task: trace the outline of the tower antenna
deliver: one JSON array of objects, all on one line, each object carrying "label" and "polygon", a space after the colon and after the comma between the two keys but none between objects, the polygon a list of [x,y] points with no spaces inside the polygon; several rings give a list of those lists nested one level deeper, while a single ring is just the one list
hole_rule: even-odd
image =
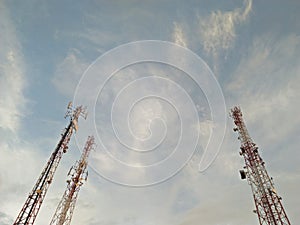
[{"label": "tower antenna", "polygon": [[252,140],[248,132],[245,124],[242,117],[242,113],[239,107],[234,107],[231,111],[231,116],[233,119],[236,126],[233,130],[239,132],[239,139],[241,143],[240,151],[240,155],[244,157],[245,165],[243,170],[240,170],[240,174],[242,179],[247,179],[252,191],[256,208],[253,212],[257,213],[260,225],[290,225],[290,222],[285,211],[281,202],[281,196],[280,198],[275,190],[273,181],[269,176],[265,167],[265,163],[262,159],[258,151],[258,147],[256,145]]},{"label": "tower antenna", "polygon": [[64,129],[61,135],[61,138],[59,142],[50,157],[46,165],[42,171],[32,190],[28,196],[25,202],[14,223],[14,225],[29,225],[33,224],[36,218],[44,199],[50,185],[51,184],[56,170],[63,154],[67,152],[69,142],[74,131],[78,131],[78,120],[80,116],[84,117],[86,119],[87,112],[85,107],[80,106],[73,108],[71,101],[67,108],[67,112],[65,118],[69,117],[70,119],[69,125]]},{"label": "tower antenna", "polygon": [[50,223],[50,225],[70,225],[72,217],[80,188],[82,186],[83,182],[87,180],[88,174],[87,168],[89,152],[95,148],[94,138],[93,136],[89,136],[81,156],[80,160],[76,162],[74,166],[72,166],[68,174],[69,178],[67,181],[67,187],[60,202]]}]

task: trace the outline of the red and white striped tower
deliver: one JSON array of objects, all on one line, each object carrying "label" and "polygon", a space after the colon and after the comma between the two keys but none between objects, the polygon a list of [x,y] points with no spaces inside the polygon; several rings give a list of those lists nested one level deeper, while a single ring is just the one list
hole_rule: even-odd
[{"label": "red and white striped tower", "polygon": [[265,167],[265,163],[260,156],[258,149],[256,145],[252,140],[248,132],[245,124],[242,117],[242,113],[239,107],[234,107],[231,111],[231,116],[233,119],[236,126],[233,130],[239,132],[239,139],[241,143],[240,151],[240,155],[244,157],[245,164],[244,169],[240,171],[241,176],[242,180],[247,178],[248,182],[251,187],[253,195],[256,208],[257,209],[253,211],[258,215],[260,225],[290,225],[290,222],[285,211],[281,202],[281,196],[280,198],[275,190],[273,181],[268,174]]},{"label": "red and white striped tower", "polygon": [[74,109],[72,107],[72,103],[70,102],[67,108],[67,112],[65,118],[70,117],[70,124],[66,127],[61,135],[61,138],[55,149],[51,155],[46,165],[40,175],[40,176],[26,200],[23,206],[14,223],[14,225],[33,225],[36,218],[44,199],[48,189],[53,179],[56,170],[63,154],[67,152],[69,142],[73,133],[78,129],[78,120],[80,116],[84,117],[86,120],[86,109],[81,106]]},{"label": "red and white striped tower", "polygon": [[80,160],[76,162],[74,166],[72,166],[68,174],[69,178],[67,181],[68,184],[66,189],[60,202],[50,223],[50,225],[70,225],[71,221],[79,191],[81,186],[82,186],[83,182],[87,180],[88,173],[87,171],[88,157],[90,153],[95,147],[94,138],[93,136],[89,136],[81,156]]}]

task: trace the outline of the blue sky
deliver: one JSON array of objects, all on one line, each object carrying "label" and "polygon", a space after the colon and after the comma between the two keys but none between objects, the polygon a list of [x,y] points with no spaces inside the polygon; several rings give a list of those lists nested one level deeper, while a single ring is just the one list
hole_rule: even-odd
[{"label": "blue sky", "polygon": [[[209,1],[81,1],[4,1],[0,2],[0,158],[0,224],[12,224],[43,167],[59,139],[61,130],[65,127],[68,121],[63,118],[66,106],[76,95],[75,91],[84,72],[98,57],[110,50],[128,42],[147,40],[157,40],[173,42],[189,49],[203,59],[215,75],[224,96],[227,114],[232,106],[240,104],[250,133],[254,141],[258,144],[269,173],[273,178],[290,220],[294,224],[300,221],[298,192],[300,183],[299,123],[300,75],[300,14],[300,2],[293,0],[286,1],[272,0],[257,2],[251,0]],[[134,225],[158,225],[173,224],[177,225],[258,224],[257,216],[252,213],[254,206],[249,185],[239,179],[238,171],[243,165],[243,161],[238,154],[239,144],[236,135],[232,131],[233,123],[227,115],[227,126],[223,143],[217,157],[207,170],[201,173],[197,169],[211,133],[219,124],[211,118],[211,111],[206,94],[184,72],[158,64],[142,64],[126,68],[115,74],[101,94],[95,107],[95,122],[100,138],[97,151],[92,154],[89,181],[82,187],[76,207],[72,224]],[[111,154],[139,165],[170,154],[179,139],[178,114],[171,105],[157,99],[146,99],[130,111],[132,115],[127,118],[130,125],[130,133],[124,125],[124,110],[127,114],[128,105],[123,101],[118,105],[113,125],[109,119],[111,106],[122,89],[129,83],[148,74],[156,74],[163,78],[171,79],[189,94],[196,107],[199,123],[191,120],[192,110],[186,112],[188,125],[181,127],[199,135],[199,142],[193,156],[179,173],[162,183],[148,187],[136,188],[116,184],[99,176],[108,171],[124,180],[141,180],[151,175],[152,180],[162,175],[156,171],[150,175],[142,169],[126,172],[110,164],[102,150],[106,147]],[[66,174],[71,166],[80,156],[80,148],[87,135],[96,135],[90,125],[93,118],[78,121],[80,128],[70,146],[71,151],[64,155],[35,224],[48,224],[65,189]],[[116,141],[113,126],[119,129],[120,136],[135,147],[144,147],[136,141],[150,137],[150,144],[156,143],[164,131],[168,132],[157,154],[147,158],[135,158],[133,151],[125,152]],[[177,99],[178,109],[184,110],[187,102],[179,92],[172,92],[175,86],[156,81],[135,87],[135,91],[121,97],[126,100],[154,91],[158,94],[174,93],[168,100]],[[87,101],[80,104],[88,105],[93,96],[80,96]],[[104,78],[101,74],[98,80],[90,80],[90,85]],[[140,138],[132,138],[132,133]]]}]

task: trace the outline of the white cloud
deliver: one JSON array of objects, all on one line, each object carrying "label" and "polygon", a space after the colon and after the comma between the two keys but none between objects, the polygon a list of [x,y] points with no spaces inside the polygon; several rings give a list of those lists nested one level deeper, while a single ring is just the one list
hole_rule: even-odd
[{"label": "white cloud", "polygon": [[43,157],[32,149],[36,149],[36,146],[30,145],[27,143],[19,143],[13,140],[11,144],[1,142],[0,143],[1,152],[0,163],[0,196],[2,200],[1,202],[0,212],[5,212],[11,220],[16,218],[17,214],[21,208],[27,196],[33,185],[41,167],[44,162]]},{"label": "white cloud", "polygon": [[16,133],[20,126],[20,120],[26,112],[25,109],[26,98],[24,96],[23,92],[26,86],[25,68],[21,51],[21,47],[19,42],[16,36],[16,31],[10,17],[9,12],[2,1],[0,4],[0,26],[3,34],[0,40],[0,47],[1,51],[0,56],[0,89],[1,93],[0,104],[0,128],[9,131]]},{"label": "white cloud", "polygon": [[[79,200],[75,210],[72,224],[76,225],[85,224],[114,224],[119,225],[126,224],[152,224],[158,225],[171,224],[170,219],[169,204],[164,197],[165,193],[169,190],[162,190],[162,188],[157,186],[142,189],[136,188],[130,188],[117,185],[101,181],[100,181],[92,174],[88,183],[83,186],[81,191]],[[154,218],[153,215],[157,215]]]},{"label": "white cloud", "polygon": [[[210,225],[225,224],[237,225],[239,224],[250,225],[256,223],[257,219],[255,213],[251,214],[251,210],[247,201],[251,201],[250,196],[250,192],[247,198],[241,200],[238,196],[243,195],[238,187],[232,187],[231,189],[227,189],[219,190],[225,194],[221,198],[213,197],[209,200],[205,201],[205,204],[201,204],[195,207],[189,211],[179,224],[180,225],[198,225],[200,220],[204,224]],[[222,206],[221,208],[220,203]]]},{"label": "white cloud", "polygon": [[53,75],[52,81],[57,90],[63,94],[68,97],[73,97],[76,87],[81,77],[88,66],[88,64],[82,59],[80,51],[76,49],[71,49],[63,61],[59,64],[57,66],[54,76]]},{"label": "white cloud", "polygon": [[[238,140],[232,140],[227,137],[224,146],[218,157],[207,171],[202,174],[197,173],[201,154],[197,153],[183,171],[175,177],[163,184],[143,189],[133,189],[109,183],[91,173],[87,184],[82,187],[75,210],[72,224],[103,224],[110,225],[141,224],[145,225],[186,224],[192,225],[201,223],[214,225],[219,224],[253,224],[257,222],[256,215],[251,213],[254,206],[250,188],[245,182],[241,182],[238,177],[238,169],[242,166],[242,162],[238,160]],[[293,118],[298,115],[297,105],[299,97],[299,75],[296,79],[280,80],[282,74],[299,74],[299,69],[294,65],[290,72],[285,64],[289,65],[288,61],[295,62],[294,58],[299,58],[297,54],[298,37],[292,36],[277,43],[270,43],[265,47],[265,42],[269,37],[262,42],[258,38],[254,44],[254,48],[249,50],[251,56],[243,58],[241,63],[233,75],[232,82],[226,91],[236,97],[236,102],[241,102],[246,115],[246,120],[251,122],[250,127],[259,127],[253,125],[256,121],[262,125],[262,129],[257,129],[257,133],[272,135],[271,140],[282,138],[281,133],[288,134],[294,129],[292,122],[299,123],[292,120],[280,125],[284,129],[272,129],[271,133],[266,127],[274,126],[275,122],[287,117]],[[13,147],[0,143],[1,158],[7,162],[0,162],[0,182],[8,180],[0,191],[5,202],[0,210],[10,217],[14,217],[22,205],[26,195],[32,186],[43,165],[44,158],[33,152],[31,146],[13,142]],[[205,38],[210,39],[211,43],[207,43],[207,51],[212,54],[216,54],[221,50],[229,50],[234,44],[237,25],[246,20],[251,9],[252,1],[248,1],[244,9],[236,9],[230,12],[214,12],[206,21],[213,25]],[[88,65],[78,50],[72,49],[57,68],[53,83],[58,90],[65,95],[72,96],[79,79]],[[56,173],[57,186],[51,187],[38,217],[37,224],[45,224],[49,222],[65,187],[65,173],[69,167],[63,164],[63,168]],[[82,38],[101,46],[100,51],[117,42],[111,36],[117,37],[111,33],[102,33],[95,30],[83,34]],[[187,30],[182,24],[174,23],[173,41],[186,47],[187,39],[183,31]],[[108,92],[106,101],[111,101],[111,93],[118,92],[121,87],[136,77],[128,74],[121,80],[117,80]],[[291,176],[281,188],[287,192],[293,191],[293,197],[297,195],[296,185],[298,177]],[[213,124],[208,121],[203,121],[199,126],[201,135],[208,137]],[[142,137],[147,136],[148,128],[137,119],[135,129]],[[24,178],[24,190],[16,182],[22,178],[20,171],[26,167],[25,163],[30,163],[26,173],[31,175]],[[19,158],[24,159],[14,170],[9,171],[5,169]],[[100,163],[105,163],[104,167],[111,171],[115,169],[102,157]],[[6,54],[6,60],[10,62],[16,58],[13,51]],[[124,29],[128,41],[132,38],[132,33]],[[136,176],[136,173],[127,174],[119,170],[121,176]],[[277,52],[277,56],[282,55],[280,59],[272,56],[273,52]],[[149,108],[153,107],[160,108],[155,104],[148,104]],[[234,136],[229,122],[230,137]],[[124,40],[123,34],[118,36],[117,40]],[[68,161],[72,164],[74,158],[68,158],[64,162]],[[295,197],[292,205],[299,205]],[[142,93],[144,87],[140,87],[137,92]],[[149,115],[154,112],[140,110]],[[274,77],[266,76],[266,74],[274,74]],[[101,112],[107,110],[101,106]],[[287,174],[283,170],[282,178]],[[298,209],[294,207],[294,216]],[[100,20],[97,15],[94,20]],[[125,10],[125,16],[129,13]],[[292,102],[296,105],[291,107]]]},{"label": "white cloud", "polygon": [[186,48],[187,47],[187,43],[184,32],[183,33],[183,29],[181,25],[176,22],[174,22],[174,27],[172,37],[173,42]]},{"label": "white cloud", "polygon": [[1,212],[0,213],[0,223],[3,225],[9,225],[13,223],[12,219],[6,214]]},{"label": "white cloud", "polygon": [[2,0],[0,3],[0,26],[3,34],[0,40],[0,47],[1,51],[0,56],[0,89],[1,93],[0,104],[0,132],[1,136],[0,143],[0,194],[1,202],[0,213],[5,214],[8,219],[3,219],[2,223],[6,223],[8,221],[12,221],[17,211],[16,204],[20,199],[19,193],[22,193],[23,187],[27,185],[27,181],[32,179],[28,176],[26,176],[26,171],[32,171],[37,164],[35,161],[36,157],[31,157],[34,152],[30,152],[24,143],[20,143],[18,135],[19,128],[21,127],[21,120],[25,113],[26,99],[23,93],[26,86],[25,68],[22,55],[21,48],[16,32],[15,28],[8,11]]},{"label": "white cloud", "polygon": [[246,0],[244,8],[237,8],[232,11],[224,12],[218,11],[212,12],[208,18],[199,17],[200,34],[203,44],[203,46],[206,52],[215,56],[221,51],[230,49],[233,46],[236,35],[236,26],[246,20],[248,16],[251,11],[252,5],[252,0]]},{"label": "white cloud", "polygon": [[[255,39],[246,57],[242,59],[240,64],[237,68],[232,77],[232,82],[227,85],[227,91],[231,93],[235,93],[236,98],[247,116],[247,120],[249,124],[263,128],[261,131],[263,133],[264,141],[271,143],[276,140],[286,138],[297,128],[297,124],[300,122],[299,117],[296,116],[300,109],[297,102],[300,97],[299,87],[300,77],[300,66],[294,63],[294,59],[299,58],[300,39],[297,35],[292,34],[278,41],[273,40],[271,33]],[[271,133],[266,131],[277,125],[275,121],[282,121],[280,124],[280,129],[273,129]],[[294,119],[286,120],[287,117]]]}]

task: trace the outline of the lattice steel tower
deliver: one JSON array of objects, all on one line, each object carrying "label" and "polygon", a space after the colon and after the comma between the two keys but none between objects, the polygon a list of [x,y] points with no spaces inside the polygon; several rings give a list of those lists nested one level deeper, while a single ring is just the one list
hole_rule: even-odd
[{"label": "lattice steel tower", "polygon": [[281,202],[281,197],[279,197],[275,190],[273,181],[269,176],[265,167],[265,163],[259,155],[258,148],[251,138],[248,132],[245,124],[242,117],[242,113],[239,107],[234,107],[231,111],[231,116],[233,119],[236,126],[233,130],[238,131],[239,135],[238,139],[240,140],[241,144],[240,150],[240,155],[244,157],[245,165],[244,170],[240,170],[241,178],[246,179],[247,178],[248,182],[251,187],[255,203],[256,208],[257,209],[253,211],[258,215],[260,225],[290,225],[290,222],[285,211]]},{"label": "lattice steel tower", "polygon": [[67,152],[69,142],[74,131],[77,131],[78,127],[77,123],[80,116],[84,117],[86,120],[86,109],[81,106],[74,109],[73,110],[71,101],[68,105],[66,114],[65,118],[70,117],[70,124],[66,127],[61,135],[61,138],[55,149],[51,155],[48,161],[41,174],[28,197],[24,205],[16,219],[13,225],[26,225],[33,224],[36,218],[44,199],[48,189],[53,179],[56,170],[63,154]]},{"label": "lattice steel tower", "polygon": [[60,202],[50,223],[50,225],[70,225],[72,217],[80,188],[82,186],[83,182],[87,180],[88,173],[87,171],[88,157],[91,150],[95,148],[94,138],[93,136],[89,136],[81,156],[80,160],[76,162],[74,166],[72,166],[68,174],[69,178],[67,181],[68,184],[66,189]]}]

